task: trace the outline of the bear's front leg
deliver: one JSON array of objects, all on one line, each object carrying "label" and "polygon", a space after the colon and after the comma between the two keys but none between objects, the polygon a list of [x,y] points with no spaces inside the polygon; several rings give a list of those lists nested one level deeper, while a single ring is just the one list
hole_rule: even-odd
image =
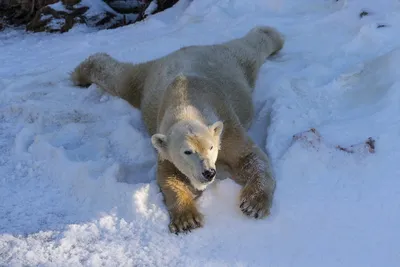
[{"label": "bear's front leg", "polygon": [[273,196],[276,185],[272,175],[267,157],[260,149],[253,144],[253,148],[250,153],[240,158],[234,170],[234,177],[244,186],[241,191],[240,198],[240,207],[243,213],[251,217],[258,218],[262,218],[269,215],[272,204]]},{"label": "bear's front leg", "polygon": [[273,177],[268,157],[247,135],[242,127],[235,127],[226,131],[223,137],[221,145],[220,159],[228,164],[232,171],[232,179],[239,184],[243,186],[240,196],[240,207],[243,213],[251,217],[258,218],[262,218],[269,214],[276,185],[276,183]]},{"label": "bear's front leg", "polygon": [[193,229],[198,228],[203,226],[203,215],[199,212],[198,212],[194,198],[197,196],[195,191],[191,190],[190,186],[187,182],[187,179],[173,164],[166,160],[158,160],[158,166],[157,181],[163,195],[165,203],[170,215],[169,231],[176,234],[189,231]]}]

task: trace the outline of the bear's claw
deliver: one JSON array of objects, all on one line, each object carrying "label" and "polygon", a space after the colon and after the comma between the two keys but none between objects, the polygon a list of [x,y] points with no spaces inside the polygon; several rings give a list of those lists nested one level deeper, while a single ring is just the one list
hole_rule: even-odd
[{"label": "bear's claw", "polygon": [[269,210],[271,205],[272,199],[266,191],[255,188],[250,187],[246,186],[243,190],[241,194],[241,201],[240,208],[243,213],[248,216],[256,218],[256,219],[265,217],[265,216],[269,215]]},{"label": "bear's claw", "polygon": [[203,215],[196,210],[195,209],[191,209],[191,210],[184,211],[177,214],[173,214],[172,217],[171,221],[169,225],[169,229],[171,233],[175,233],[177,235],[180,233],[187,233],[194,229],[199,228],[203,226]]}]

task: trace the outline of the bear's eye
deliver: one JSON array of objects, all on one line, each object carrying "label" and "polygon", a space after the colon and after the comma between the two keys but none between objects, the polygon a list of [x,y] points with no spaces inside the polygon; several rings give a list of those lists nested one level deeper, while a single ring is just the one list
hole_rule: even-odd
[{"label": "bear's eye", "polygon": [[192,151],[188,150],[187,150],[183,152],[185,153],[184,154],[188,155],[192,154]]},{"label": "bear's eye", "polygon": [[211,151],[213,148],[213,146],[211,146],[210,149]]}]

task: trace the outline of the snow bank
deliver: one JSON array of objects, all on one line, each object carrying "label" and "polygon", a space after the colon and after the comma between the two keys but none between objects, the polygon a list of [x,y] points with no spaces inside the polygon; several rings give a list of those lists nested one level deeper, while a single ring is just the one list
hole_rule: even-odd
[{"label": "snow bank", "polygon": [[[19,33],[6,30],[0,36],[0,137],[0,265],[13,266],[27,265],[33,266],[290,266],[397,266],[400,256],[398,249],[400,210],[399,168],[400,146],[398,140],[400,129],[399,109],[400,15],[399,1],[293,1],[181,1],[176,6],[136,24],[111,30],[92,32],[83,27],[61,35]],[[277,190],[271,216],[264,220],[252,220],[242,215],[238,206],[239,186],[227,179],[213,185],[199,201],[200,210],[205,214],[205,227],[188,235],[176,236],[168,232],[168,216],[155,180],[155,154],[138,112],[120,99],[107,95],[94,85],[87,89],[74,88],[68,79],[68,74],[82,59],[95,52],[107,52],[119,60],[139,62],[159,57],[185,45],[217,43],[241,36],[252,27],[261,24],[276,26],[286,37],[286,44],[283,50],[262,67],[254,97],[256,104],[256,118],[249,134],[270,154],[277,181]],[[377,141],[375,154],[348,154],[324,143],[314,150],[299,142],[292,142],[292,135],[315,127],[329,144],[347,146],[364,141],[370,135]],[[368,10],[369,15],[359,18],[361,10]]]}]

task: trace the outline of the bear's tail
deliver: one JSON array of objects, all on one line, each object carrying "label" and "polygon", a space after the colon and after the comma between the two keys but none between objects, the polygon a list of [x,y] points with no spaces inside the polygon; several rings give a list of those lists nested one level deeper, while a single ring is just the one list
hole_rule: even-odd
[{"label": "bear's tail", "polygon": [[74,85],[79,86],[86,87],[93,83],[112,95],[121,97],[137,108],[139,108],[140,104],[144,81],[146,77],[146,64],[138,64],[136,65],[129,63],[120,62],[105,53],[95,53],[79,64],[70,75],[70,77]]}]

